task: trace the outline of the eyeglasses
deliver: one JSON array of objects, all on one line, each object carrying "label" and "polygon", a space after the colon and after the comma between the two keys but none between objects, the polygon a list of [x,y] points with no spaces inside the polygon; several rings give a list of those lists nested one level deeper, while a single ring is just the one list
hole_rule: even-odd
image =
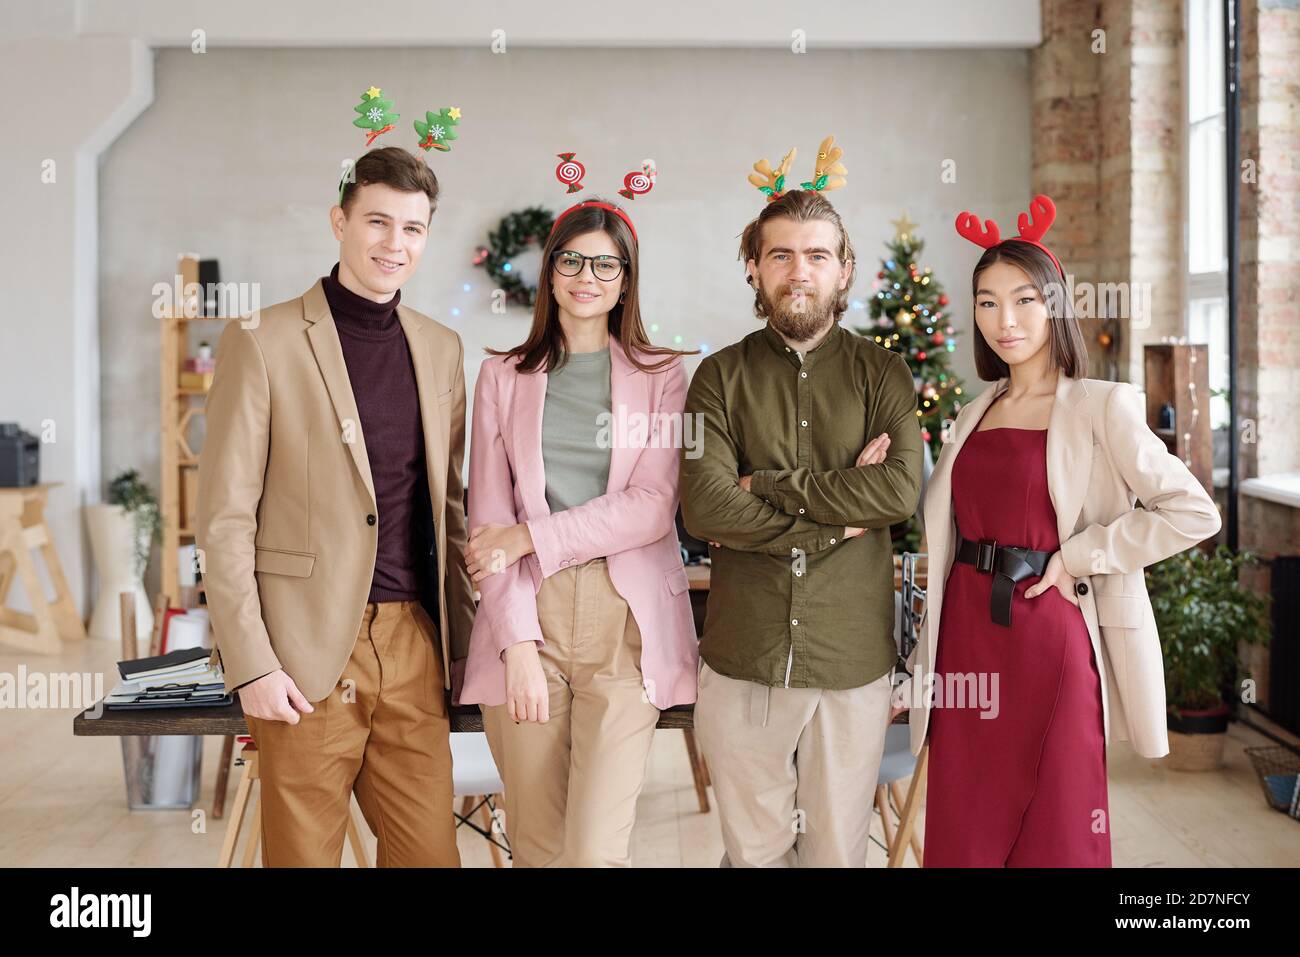
[{"label": "eyeglasses", "polygon": [[560,250],[552,254],[554,268],[561,276],[572,277],[581,274],[585,262],[590,261],[592,265],[592,273],[598,279],[607,282],[617,279],[627,263],[621,258],[613,256],[585,256],[571,250]]}]

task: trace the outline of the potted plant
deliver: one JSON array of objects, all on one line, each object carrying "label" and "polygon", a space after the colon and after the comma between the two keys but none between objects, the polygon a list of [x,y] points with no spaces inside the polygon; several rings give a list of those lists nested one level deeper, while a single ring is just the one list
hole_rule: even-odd
[{"label": "potted plant", "polygon": [[1239,698],[1239,682],[1245,676],[1238,654],[1239,643],[1266,644],[1269,634],[1266,599],[1239,585],[1239,570],[1256,559],[1249,551],[1236,554],[1220,545],[1212,554],[1195,547],[1146,569],[1147,586],[1162,647],[1170,731],[1170,767],[1181,770],[1210,770],[1220,766],[1230,710],[1229,701]]},{"label": "potted plant", "polygon": [[140,478],[135,469],[121,472],[110,482],[106,503],[86,507],[87,524],[99,578],[99,593],[88,631],[94,637],[120,639],[120,592],[127,591],[135,594],[137,638],[149,635],[153,624],[152,609],[143,585],[143,578],[153,542],[160,538],[161,516],[159,505],[153,492]]}]

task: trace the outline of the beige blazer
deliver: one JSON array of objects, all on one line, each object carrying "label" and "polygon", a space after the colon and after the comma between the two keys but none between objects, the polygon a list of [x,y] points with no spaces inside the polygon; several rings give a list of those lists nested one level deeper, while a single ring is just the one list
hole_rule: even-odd
[{"label": "beige blazer", "polygon": [[[214,381],[206,401],[207,430],[199,463],[197,540],[214,637],[228,689],[283,667],[309,701],[321,701],[336,686],[355,644],[371,586],[378,541],[377,506],[365,440],[338,335],[320,280],[301,297],[264,308],[255,319],[229,322],[218,341]],[[413,360],[421,412],[436,559],[421,606],[440,627],[445,686],[450,688],[450,659],[467,655],[473,613],[472,590],[462,555],[466,539],[462,484],[465,397],[462,342],[456,332],[401,304],[396,308]]]},{"label": "beige blazer", "polygon": [[[1049,494],[1054,506],[1064,568],[1079,581],[1075,592],[1088,629],[1100,675],[1106,741],[1127,739],[1141,756],[1156,758],[1168,753],[1165,695],[1161,646],[1145,584],[1144,568],[1215,535],[1222,524],[1216,505],[1186,467],[1146,425],[1143,400],[1132,384],[1060,376],[1049,424],[1046,453]],[[957,532],[951,497],[951,469],[968,436],[994,399],[1008,388],[1009,380],[1003,377],[961,410],[931,475],[923,503],[929,565],[927,603],[919,639],[907,662],[912,676],[900,689],[905,704],[910,704],[911,750],[918,754],[927,734],[930,704],[926,688],[933,677],[945,583],[955,558]]]}]

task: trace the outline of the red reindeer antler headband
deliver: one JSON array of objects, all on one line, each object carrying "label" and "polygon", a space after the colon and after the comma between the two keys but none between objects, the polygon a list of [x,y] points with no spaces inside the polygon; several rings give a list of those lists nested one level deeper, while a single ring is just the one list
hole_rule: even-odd
[{"label": "red reindeer antler headband", "polygon": [[[1056,208],[1052,200],[1044,194],[1039,194],[1031,201],[1028,213],[1023,212],[1018,215],[1018,235],[1008,238],[1030,243],[1041,249],[1049,256],[1064,280],[1065,273],[1057,256],[1040,241],[1054,222],[1056,214]],[[964,211],[956,217],[956,230],[961,236],[985,249],[993,247],[1002,241],[996,222],[986,219],[982,229],[977,217],[969,211]]]},{"label": "red reindeer antler headband", "polygon": [[[657,176],[657,170],[653,159],[646,159],[639,170],[630,171],[624,178],[624,188],[617,192],[629,200],[649,192],[654,186]],[[561,161],[555,171],[556,178],[568,187],[567,192],[571,193],[583,189],[581,181],[586,174],[585,166],[575,158],[577,154],[569,152],[557,154]],[[623,220],[631,232],[635,243],[639,242],[634,226],[625,212],[612,204],[599,201],[592,200],[577,203],[557,216],[552,227],[552,233],[562,219],[578,209],[591,207],[604,209],[613,213]]]}]

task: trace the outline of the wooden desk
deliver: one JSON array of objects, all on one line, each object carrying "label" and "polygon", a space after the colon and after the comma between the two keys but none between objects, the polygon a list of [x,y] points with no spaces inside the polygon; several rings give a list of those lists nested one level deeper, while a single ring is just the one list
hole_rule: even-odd
[{"label": "wooden desk", "polygon": [[[61,639],[84,639],[86,635],[84,624],[76,611],[54,544],[45,521],[44,512],[49,490],[62,484],[55,482],[22,487],[0,487],[0,640],[30,653],[55,654],[61,650]],[[22,612],[8,607],[6,600],[14,582],[21,578],[31,613]],[[31,555],[34,550],[40,550],[55,592],[54,601],[48,601]]]},{"label": "wooden desk", "polygon": [[[73,722],[74,736],[193,735],[249,735],[249,731],[238,698],[232,705],[221,707],[131,710],[107,710],[98,718],[89,717],[92,708],[76,716]],[[477,705],[462,705],[453,709],[451,724],[453,732],[479,732],[483,730],[481,713]],[[693,705],[681,705],[662,712],[656,728],[688,730],[693,728]]]}]

